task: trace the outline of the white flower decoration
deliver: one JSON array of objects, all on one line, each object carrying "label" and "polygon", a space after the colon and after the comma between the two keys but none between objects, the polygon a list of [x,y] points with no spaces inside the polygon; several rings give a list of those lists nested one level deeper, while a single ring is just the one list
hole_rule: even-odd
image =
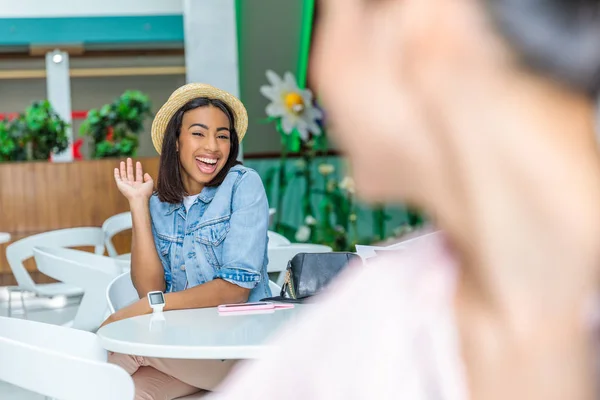
[{"label": "white flower decoration", "polygon": [[354,181],[351,177],[347,176],[342,179],[342,180],[339,185],[340,188],[351,194],[355,194],[355,185]]},{"label": "white flower decoration", "polygon": [[310,227],[303,225],[298,228],[298,229],[295,235],[295,240],[298,242],[306,242],[308,241],[310,237],[311,231]]},{"label": "white flower decoration", "polygon": [[318,170],[321,175],[326,176],[332,174],[335,170],[335,169],[334,165],[325,163],[318,165]]},{"label": "white flower decoration", "polygon": [[266,106],[266,114],[270,117],[281,118],[281,125],[284,133],[289,135],[295,129],[299,132],[301,139],[305,142],[309,137],[309,132],[315,135],[319,135],[323,132],[316,122],[324,117],[321,110],[313,106],[313,93],[308,89],[300,89],[293,74],[289,72],[285,73],[283,79],[271,70],[266,70],[266,76],[271,85],[265,85],[260,88],[260,92],[272,102]]},{"label": "white flower decoration", "polygon": [[309,215],[305,218],[305,224],[308,226],[316,225],[317,223],[317,221],[313,216]]}]

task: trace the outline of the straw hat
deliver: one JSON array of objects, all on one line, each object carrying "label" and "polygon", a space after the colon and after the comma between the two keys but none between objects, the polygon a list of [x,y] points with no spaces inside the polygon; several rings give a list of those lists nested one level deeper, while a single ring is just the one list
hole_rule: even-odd
[{"label": "straw hat", "polygon": [[167,125],[173,116],[183,105],[196,98],[205,97],[211,99],[219,99],[229,106],[234,115],[235,127],[240,143],[246,133],[248,122],[248,117],[246,109],[239,99],[227,92],[204,83],[191,83],[183,86],[174,91],[165,104],[160,108],[153,121],[151,133],[153,144],[157,152],[161,154],[163,139]]}]

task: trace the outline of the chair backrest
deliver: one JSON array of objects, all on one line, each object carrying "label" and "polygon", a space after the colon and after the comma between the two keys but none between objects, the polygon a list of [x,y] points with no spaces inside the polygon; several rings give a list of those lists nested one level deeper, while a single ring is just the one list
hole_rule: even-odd
[{"label": "chair backrest", "polygon": [[104,235],[105,245],[109,256],[114,257],[119,256],[112,242],[112,238],[118,233],[132,228],[132,219],[131,212],[124,212],[110,217],[103,222],[102,228]]},{"label": "chair backrest", "polygon": [[268,246],[270,247],[277,246],[290,245],[291,243],[286,237],[280,234],[273,231],[268,231]]},{"label": "chair backrest", "polygon": [[279,295],[281,291],[281,287],[276,283],[270,280],[269,281],[269,287],[273,296],[277,296]]},{"label": "chair backrest", "polygon": [[0,317],[0,352],[3,360],[0,364],[0,380],[42,395],[63,400],[77,400],[81,399],[94,400],[131,400],[135,397],[133,380],[126,371],[115,365],[106,363],[107,353],[100,345],[99,339],[91,333],[33,321],[14,318]]},{"label": "chair backrest", "polygon": [[38,234],[21,239],[7,246],[6,251],[7,260],[14,276],[20,288],[35,292],[35,283],[25,268],[23,262],[33,256],[33,249],[37,246],[64,247],[72,247],[95,246],[95,254],[103,254],[104,250],[104,236],[101,228],[95,227],[80,227],[57,230]]},{"label": "chair backrest", "polygon": [[90,331],[96,331],[104,320],[108,306],[105,294],[109,284],[116,277],[122,274],[122,268],[118,261],[112,258],[76,250],[64,248],[36,247],[34,253],[38,269],[45,274],[56,279],[80,288],[84,290],[84,295],[73,322],[72,328]]},{"label": "chair backrest", "polygon": [[113,279],[110,283],[106,292],[106,295],[109,309],[111,314],[139,300],[139,296],[133,284],[130,273],[126,272]]},{"label": "chair backrest", "polygon": [[271,226],[272,225],[274,221],[274,217],[276,214],[276,209],[274,208],[269,208],[269,225],[267,226]]}]

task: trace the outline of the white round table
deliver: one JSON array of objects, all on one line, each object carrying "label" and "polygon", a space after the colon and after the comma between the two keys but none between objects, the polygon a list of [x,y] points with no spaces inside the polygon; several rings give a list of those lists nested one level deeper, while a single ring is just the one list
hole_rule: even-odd
[{"label": "white round table", "polygon": [[9,233],[1,232],[0,233],[0,244],[8,242],[11,240],[11,236]]},{"label": "white round table", "polygon": [[242,315],[234,315],[224,316],[219,314],[216,308],[168,311],[163,313],[164,321],[153,320],[152,315],[144,315],[115,322],[99,329],[97,333],[103,347],[110,351],[126,354],[151,357],[186,359],[251,359],[258,358],[265,348],[265,340],[283,325],[296,319],[303,309],[312,305],[297,305],[292,309],[283,309],[264,314],[249,313]]}]

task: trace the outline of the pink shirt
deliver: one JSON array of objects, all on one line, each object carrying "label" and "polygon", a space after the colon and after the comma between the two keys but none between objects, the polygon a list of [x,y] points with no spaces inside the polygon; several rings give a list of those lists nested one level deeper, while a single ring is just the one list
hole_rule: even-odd
[{"label": "pink shirt", "polygon": [[452,307],[455,284],[456,267],[450,254],[446,251],[442,234],[434,233],[411,240],[399,250],[371,261],[364,268],[350,269],[297,322],[280,330],[273,342],[274,346],[260,360],[243,363],[210,398],[222,400],[309,399],[313,400],[350,399],[427,399],[464,400],[467,396]]}]

